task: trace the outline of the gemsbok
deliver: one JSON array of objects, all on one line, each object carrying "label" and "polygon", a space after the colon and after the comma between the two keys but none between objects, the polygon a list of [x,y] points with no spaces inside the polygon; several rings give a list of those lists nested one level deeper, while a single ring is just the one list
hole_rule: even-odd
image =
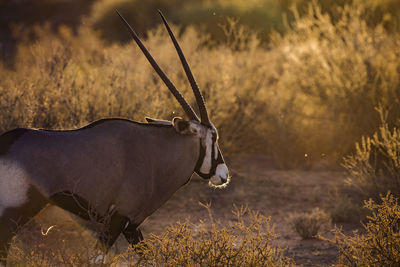
[{"label": "gemsbok", "polygon": [[209,180],[210,186],[223,187],[229,183],[230,175],[218,145],[218,133],[209,118],[203,97],[179,45],[163,15],[159,12],[177,52],[193,91],[199,110],[201,121],[192,108],[161,69],[124,18],[117,12],[135,41],[159,76],[182,107],[189,119],[175,118],[171,121],[148,119],[146,124],[126,119],[109,118],[96,121],[82,128],[73,130],[46,130],[18,128],[0,135],[0,263],[6,264],[7,252],[17,227],[23,225],[47,205],[54,204],[89,221],[93,212],[100,217],[109,216],[108,223],[104,226],[106,231],[98,236],[98,242],[109,249],[122,232],[129,244],[135,244],[143,238],[138,226],[173,195],[179,188],[187,183],[194,172],[203,178]]}]

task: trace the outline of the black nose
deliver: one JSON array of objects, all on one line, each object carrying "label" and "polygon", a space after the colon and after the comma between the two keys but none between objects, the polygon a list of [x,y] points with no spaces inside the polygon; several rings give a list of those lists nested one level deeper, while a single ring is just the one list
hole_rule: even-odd
[{"label": "black nose", "polygon": [[229,178],[222,178],[221,176],[221,181],[224,183],[226,183],[228,179]]},{"label": "black nose", "polygon": [[228,175],[226,178],[222,178],[220,179],[224,182],[223,183],[229,182],[227,181],[230,180],[232,176],[231,176],[229,172]]}]

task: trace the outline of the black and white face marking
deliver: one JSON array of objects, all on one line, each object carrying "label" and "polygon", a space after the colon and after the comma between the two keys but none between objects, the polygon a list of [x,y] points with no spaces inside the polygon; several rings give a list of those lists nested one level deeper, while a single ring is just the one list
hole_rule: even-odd
[{"label": "black and white face marking", "polygon": [[218,134],[216,129],[213,125],[209,126],[204,125],[197,121],[192,120],[186,121],[180,118],[174,118],[172,124],[176,131],[181,134],[189,134],[197,136],[200,140],[200,153],[194,171],[201,177],[210,181],[209,185],[215,187],[225,187],[230,181],[229,171],[225,163],[221,152],[218,146]]},{"label": "black and white face marking", "polygon": [[225,163],[221,152],[218,146],[218,135],[217,131],[214,126],[206,128],[205,134],[201,136],[200,149],[200,155],[196,166],[195,171],[198,175],[205,179],[210,179],[210,186],[219,187],[225,187],[230,181],[230,177],[228,169]]}]

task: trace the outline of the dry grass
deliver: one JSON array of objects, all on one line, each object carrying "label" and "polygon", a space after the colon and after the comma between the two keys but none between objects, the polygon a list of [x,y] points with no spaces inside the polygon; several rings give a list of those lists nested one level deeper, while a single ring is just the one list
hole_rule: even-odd
[{"label": "dry grass", "polygon": [[398,203],[399,200],[389,193],[385,196],[381,196],[380,204],[375,203],[372,199],[365,201],[365,206],[372,214],[367,217],[367,221],[363,226],[362,231],[356,231],[350,236],[344,234],[341,230],[337,228],[333,231],[335,235],[335,240],[330,241],[338,247],[340,254],[338,262],[338,266],[399,266],[400,262],[400,207]]},{"label": "dry grass", "polygon": [[388,191],[392,191],[395,196],[400,196],[400,131],[396,128],[390,129],[388,125],[385,121],[387,114],[383,110],[379,110],[382,118],[382,123],[378,130],[370,137],[363,137],[360,143],[356,143],[356,152],[352,155],[345,157],[343,165],[348,172],[347,182],[349,186],[356,188],[362,195],[364,199],[371,197],[378,200],[380,194],[384,194]]},{"label": "dry grass", "polygon": [[377,130],[370,136],[361,137],[361,141],[356,143],[355,148],[355,152],[345,157],[342,165],[345,169],[347,174],[343,184],[335,189],[332,195],[332,203],[330,212],[334,222],[353,221],[359,221],[365,214],[361,206],[362,200],[371,198],[378,202],[380,201],[380,196],[390,191],[397,198],[400,194],[400,131],[395,127],[391,128],[387,122],[388,112],[380,106],[377,110],[381,120],[381,124]]},{"label": "dry grass", "polygon": [[106,266],[115,259],[113,253],[108,254],[103,250],[97,249],[94,237],[90,232],[81,230],[77,223],[64,219],[64,221],[60,221],[47,227],[31,222],[27,225],[23,227],[18,231],[18,235],[13,240],[8,255],[7,260],[8,266],[87,266]]},{"label": "dry grass", "polygon": [[356,190],[345,185],[341,184],[342,185],[335,186],[333,192],[330,196],[331,202],[329,206],[329,214],[333,222],[338,223],[348,222],[359,223],[361,218],[365,217],[365,210],[361,208],[360,201],[360,196]]},{"label": "dry grass", "polygon": [[289,258],[284,255],[284,249],[271,245],[271,242],[278,236],[273,232],[273,228],[270,224],[270,219],[257,212],[242,208],[235,208],[233,212],[236,218],[228,222],[224,222],[214,221],[210,212],[210,217],[211,223],[209,227],[204,221],[198,224],[182,223],[178,223],[166,228],[162,234],[157,236],[153,235],[136,246],[134,250],[142,253],[133,255],[140,265],[173,266],[291,266],[295,263]]},{"label": "dry grass", "polygon": [[[354,155],[346,158],[345,165],[350,174],[349,182],[362,193],[362,197],[376,196],[389,189],[399,195],[399,132],[396,128],[400,114],[400,36],[396,28],[398,17],[390,17],[392,10],[386,6],[374,5],[372,1],[354,1],[351,5],[327,13],[316,3],[305,5],[301,11],[293,10],[293,23],[285,28],[285,34],[272,33],[269,44],[262,43],[254,32],[230,19],[223,28],[227,38],[223,43],[211,45],[208,32],[189,26],[184,28],[174,27],[175,31],[181,33],[179,39],[205,97],[212,119],[220,132],[222,149],[229,152],[262,152],[272,156],[278,168],[309,167],[312,162],[327,160],[333,165],[352,150],[355,142],[364,135],[373,137],[362,139]],[[16,28],[15,33],[21,39],[13,68],[7,68],[0,61],[0,132],[17,127],[31,127],[64,129],[79,127],[102,117],[121,116],[141,121],[146,116],[169,119],[182,113],[181,109],[134,44],[110,44],[100,38],[99,33],[87,26],[80,27],[76,33],[63,26],[55,34],[48,25],[31,29],[38,40],[32,44],[29,40],[30,33]],[[178,223],[166,229],[163,234],[151,237],[135,248],[143,254],[136,254],[134,250],[108,258],[106,264],[123,261],[157,265],[198,264],[217,266],[226,264],[239,265],[266,263],[272,265],[292,264],[291,260],[284,256],[282,249],[270,245],[275,236],[267,218],[252,211],[248,219],[242,219],[242,212],[238,218],[228,224],[213,222],[211,229],[204,224]],[[368,235],[355,235],[354,239],[337,233],[344,241],[338,245],[342,252],[341,263],[346,264],[346,260],[368,259],[372,255],[386,255],[384,251],[370,250],[370,240],[381,242],[386,250],[398,242],[398,230],[390,232],[391,220],[398,210],[391,197],[385,197],[383,205],[367,202],[367,208],[378,211],[365,226]],[[157,27],[146,33],[145,43],[166,72],[186,97],[192,95],[173,47],[164,29]],[[90,250],[81,250],[66,257],[65,250],[50,252],[46,255],[22,249],[17,245],[15,265],[53,265],[57,263],[69,265],[88,265],[87,260],[100,255]],[[306,237],[313,236],[318,230],[319,221],[300,221],[300,234]],[[380,116],[373,110],[378,105],[390,111],[378,132],[374,133],[380,122]],[[345,206],[349,199],[343,197],[337,208]],[[398,4],[388,0],[389,6],[398,11]],[[390,259],[397,259],[398,254],[390,252]],[[380,16],[371,15],[378,9]],[[383,258],[379,263],[391,263]],[[388,244],[388,233],[393,243]],[[367,239],[373,234],[377,239]],[[193,105],[193,97],[188,97]]]},{"label": "dry grass", "polygon": [[[183,223],[179,222],[169,226],[159,235],[152,234],[133,248],[129,248],[125,251],[120,253],[111,253],[105,254],[104,251],[93,249],[93,240],[82,234],[80,236],[80,241],[76,247],[70,246],[64,246],[55,243],[50,248],[43,250],[40,239],[27,237],[23,240],[18,239],[14,241],[14,245],[10,253],[9,262],[12,266],[117,266],[127,266],[294,266],[294,261],[285,255],[285,250],[271,243],[277,238],[270,223],[270,219],[257,212],[249,210],[244,207],[233,209],[234,219],[227,222],[221,222],[214,220],[208,205],[207,207],[210,215],[209,222],[203,221],[194,224],[188,221]],[[51,230],[48,237],[66,244],[65,239],[71,238],[64,232],[68,229],[68,225],[56,226],[60,229]],[[28,229],[32,234],[39,229]],[[32,246],[34,240],[37,246]]]},{"label": "dry grass", "polygon": [[[399,34],[387,31],[380,23],[371,28],[363,17],[367,8],[363,5],[345,6],[334,19],[322,11],[318,5],[312,3],[304,16],[297,16],[293,24],[283,37],[276,33],[267,48],[261,43],[254,33],[230,20],[224,28],[229,40],[216,46],[207,46],[208,40],[207,34],[192,27],[186,27],[179,38],[197,79],[204,93],[212,119],[220,132],[223,150],[231,152],[244,151],[259,151],[272,155],[278,167],[309,167],[311,162],[327,160],[334,164],[343,156],[353,149],[353,144],[362,134],[371,134],[380,121],[373,109],[379,103],[392,110],[388,119],[388,125],[395,125],[400,113],[399,96],[400,77],[399,73],[400,55]],[[17,127],[74,128],[103,117],[120,116],[141,120],[146,116],[168,119],[183,113],[136,47],[131,43],[125,45],[107,44],[90,28],[82,26],[76,35],[64,27],[56,34],[46,27],[36,27],[34,31],[39,40],[32,44],[27,41],[19,43],[14,70],[0,66],[0,130],[5,131]],[[193,102],[188,84],[182,72],[179,61],[164,29],[160,27],[147,33],[146,44],[176,85]],[[16,32],[18,36],[29,36],[23,32]]]},{"label": "dry grass", "polygon": [[310,212],[296,213],[290,214],[289,219],[288,217],[289,222],[297,233],[304,239],[310,239],[316,237],[316,235],[320,233],[328,230],[331,226],[331,218],[329,214],[324,211],[319,209],[320,208],[316,208]]}]

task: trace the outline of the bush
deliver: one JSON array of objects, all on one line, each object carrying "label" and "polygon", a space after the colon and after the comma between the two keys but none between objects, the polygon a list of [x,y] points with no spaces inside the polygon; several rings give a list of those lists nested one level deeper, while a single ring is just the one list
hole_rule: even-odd
[{"label": "bush", "polygon": [[[230,19],[225,26],[227,41],[211,47],[207,45],[209,39],[204,31],[189,27],[182,29],[179,39],[199,84],[204,93],[211,118],[220,132],[222,147],[230,152],[261,152],[273,156],[276,166],[284,168],[309,167],[313,161],[324,160],[334,164],[352,150],[354,142],[364,135],[373,133],[379,123],[379,117],[372,110],[379,103],[391,109],[387,122],[390,127],[394,126],[400,116],[399,96],[400,76],[400,57],[399,34],[389,32],[382,26],[370,27],[363,17],[365,7],[354,5],[343,8],[334,18],[327,14],[317,4],[309,5],[305,16],[296,16],[294,23],[284,36],[275,33],[267,49],[253,32]],[[51,32],[50,27],[35,27],[34,31],[39,40],[35,43],[23,42],[19,44],[14,69],[8,69],[0,64],[0,130],[4,131],[15,127],[62,128],[73,128],[103,117],[117,116],[140,120],[147,116],[169,119],[183,112],[134,44],[108,44],[100,38],[98,33],[83,25],[76,33],[62,26],[57,34]],[[146,44],[159,63],[185,96],[192,96],[190,88],[182,71],[179,60],[166,32],[161,26],[147,32]],[[118,20],[118,27],[125,31],[125,36],[130,36]],[[31,36],[22,32],[15,32],[19,36]],[[180,32],[181,28],[174,28],[175,32]]]},{"label": "bush", "polygon": [[[282,117],[278,126],[285,127],[281,138],[296,143],[297,158],[307,153],[309,157],[320,158],[323,154],[339,159],[341,155],[349,154],[353,145],[362,135],[373,133],[379,123],[379,118],[373,109],[380,103],[392,110],[388,119],[388,125],[394,125],[400,116],[399,95],[400,78],[399,65],[400,60],[399,35],[387,33],[382,26],[370,28],[363,18],[364,6],[356,5],[343,7],[335,23],[332,17],[322,11],[318,5],[309,5],[308,13],[296,19],[293,28],[282,37],[278,36],[273,38],[273,47],[274,55],[280,57],[279,61],[283,63],[274,69],[279,71],[271,91],[280,96],[269,100],[269,105]],[[282,150],[284,157],[290,158],[291,151]],[[284,140],[271,145],[282,147]],[[272,151],[280,151],[274,147]],[[277,132],[271,136],[278,136]]]},{"label": "bush", "polygon": [[381,125],[377,131],[370,136],[362,137],[361,141],[356,143],[354,153],[345,157],[342,165],[345,169],[347,174],[343,184],[337,186],[331,196],[332,200],[330,211],[333,221],[338,222],[351,221],[355,222],[360,220],[365,214],[365,210],[362,209],[362,200],[371,198],[379,202],[381,194],[386,194],[389,190],[396,196],[400,196],[400,178],[399,174],[400,168],[399,160],[400,152],[400,131],[396,128],[391,129],[386,121],[389,113],[379,106],[377,110],[380,116]]},{"label": "bush", "polygon": [[335,240],[329,241],[338,247],[340,254],[338,262],[338,266],[400,266],[400,207],[397,202],[400,201],[388,192],[385,196],[381,196],[380,200],[381,204],[378,204],[371,199],[365,202],[364,206],[373,214],[367,217],[367,222],[363,226],[363,231],[354,231],[353,236],[345,235],[342,231],[337,228],[333,231],[335,235]]},{"label": "bush", "polygon": [[[145,1],[131,0],[101,0],[94,4],[89,19],[89,23],[102,32],[102,36],[107,40],[122,41],[129,40],[124,30],[120,25],[119,18],[115,16],[115,9],[119,9],[135,27],[139,33],[144,33],[160,24],[160,20],[156,12],[159,8],[165,13],[171,22],[184,26],[192,25],[202,29],[210,35],[212,40],[218,42],[224,42],[226,38],[220,25],[225,23],[227,18],[233,18],[246,27],[257,33],[260,39],[264,41],[269,41],[271,32],[276,31],[284,33],[288,30],[286,26],[295,22],[298,17],[292,13],[294,8],[300,17],[308,13],[310,1],[306,0],[285,0],[281,1],[267,0],[252,0],[244,2],[240,0],[218,0],[214,1],[204,0],[192,0],[188,1],[176,0],[171,1],[161,0],[149,0]],[[340,10],[346,5],[352,5],[363,6],[362,17],[372,28],[383,23],[386,29],[392,32],[400,31],[400,19],[398,15],[400,11],[400,6],[396,0],[375,1],[355,0],[351,1],[343,0],[334,1],[326,0],[317,0],[313,2],[321,7],[322,12],[327,13],[335,22],[341,18]]]},{"label": "bush", "polygon": [[126,42],[131,40],[131,36],[126,32],[126,28],[121,24],[121,20],[116,14],[115,10],[118,10],[129,22],[134,27],[136,32],[141,36],[145,34],[150,30],[155,28],[162,22],[156,10],[160,10],[167,15],[169,11],[181,6],[184,1],[180,0],[148,0],[144,1],[136,0],[100,0],[93,5],[91,14],[87,21],[88,23],[101,32],[102,37],[106,40],[113,41],[122,41]]},{"label": "bush", "polygon": [[361,193],[362,198],[366,199],[371,197],[378,201],[380,194],[384,194],[388,191],[392,191],[395,196],[400,196],[400,130],[396,128],[390,129],[388,125],[385,121],[386,116],[384,111],[380,110],[382,120],[382,124],[376,132],[370,137],[363,137],[360,143],[356,143],[356,152],[352,155],[345,157],[343,165],[347,171],[348,175],[347,180],[347,184],[356,189]]},{"label": "bush", "polygon": [[43,267],[58,266],[107,266],[118,261],[112,252],[107,254],[104,250],[95,248],[95,238],[87,231],[83,231],[79,225],[68,217],[69,215],[64,216],[64,218],[54,225],[44,227],[35,223],[31,222],[19,229],[17,236],[13,240],[8,253],[7,262],[8,266],[39,266]]},{"label": "bush", "polygon": [[291,3],[283,4],[268,0],[252,0],[251,2],[235,1],[229,1],[221,0],[215,1],[201,0],[203,1],[193,0],[188,1],[176,0],[171,1],[159,0],[142,1],[134,0],[101,0],[94,4],[91,14],[88,20],[90,24],[102,32],[102,36],[107,40],[116,41],[125,41],[129,40],[120,24],[119,18],[115,16],[115,9],[122,11],[124,15],[135,27],[139,33],[144,33],[151,29],[156,28],[161,22],[156,10],[161,9],[171,22],[181,25],[185,27],[191,25],[202,29],[210,35],[212,40],[218,42],[224,42],[226,37],[220,25],[225,23],[228,18],[233,18],[240,21],[240,23],[255,32],[259,33],[260,38],[267,40],[272,29],[283,31],[283,25],[282,14],[288,11],[288,7]]},{"label": "bush", "polygon": [[361,218],[365,216],[365,211],[362,207],[360,203],[362,202],[360,194],[354,189],[342,184],[340,184],[334,188],[333,193],[329,196],[331,200],[329,208],[329,214],[333,222],[337,223],[350,222],[359,223]]},{"label": "bush", "polygon": [[[159,235],[152,234],[134,247],[119,253],[110,252],[106,255],[103,251],[93,249],[93,239],[86,234],[76,230],[72,232],[71,226],[65,225],[58,225],[47,231],[46,236],[36,228],[29,228],[28,238],[15,240],[10,252],[9,263],[13,266],[97,266],[226,266],[294,266],[293,260],[284,255],[286,250],[271,244],[277,237],[270,223],[270,219],[257,212],[242,207],[234,209],[235,219],[224,223],[214,221],[210,211],[210,220],[194,224],[187,221],[183,223],[178,222],[169,226]],[[72,241],[79,236],[79,242],[74,246]],[[39,237],[32,235],[39,232]],[[42,240],[47,244],[43,245]]]},{"label": "bush", "polygon": [[325,231],[330,228],[331,224],[331,219],[329,215],[325,212],[319,209],[320,208],[315,208],[312,212],[308,213],[294,213],[289,216],[289,222],[297,233],[304,239],[308,239],[313,238],[322,231]]},{"label": "bush", "polygon": [[[278,247],[271,245],[271,243],[277,236],[270,225],[270,219],[254,211],[249,211],[245,208],[241,208],[233,211],[237,219],[224,223],[214,221],[210,215],[210,225],[203,222],[195,225],[188,223],[177,223],[169,227],[160,235],[152,235],[140,243],[129,253],[125,256],[127,262],[130,256],[136,260],[139,265],[148,266],[148,265],[163,266],[294,266],[294,262],[289,258],[284,255],[284,250]],[[136,254],[137,250],[141,253]]]},{"label": "bush", "polygon": [[[14,69],[8,69],[0,64],[0,131],[5,131],[17,127],[27,127],[61,129],[79,127],[91,121],[105,117],[126,117],[140,121],[146,116],[168,119],[183,114],[182,109],[157,76],[135,44],[106,46],[96,33],[86,27],[81,27],[76,37],[69,28],[61,28],[56,35],[47,27],[35,27],[34,32],[40,39],[33,44],[23,42],[19,45]],[[235,52],[228,47],[219,47],[211,50],[202,45],[204,39],[199,32],[188,27],[179,39],[191,65],[194,74],[202,88],[212,120],[219,129],[222,147],[234,147],[235,139],[239,137],[241,145],[236,146],[236,150],[242,150],[249,146],[248,138],[253,130],[248,125],[253,122],[247,119],[248,113],[264,105],[261,101],[251,103],[257,91],[250,92],[257,80],[247,80],[242,78],[254,70],[250,62],[246,62],[247,52]],[[191,105],[195,107],[193,94],[181,68],[181,64],[167,33],[162,26],[150,32],[146,44],[159,63],[174,83],[187,98]],[[258,135],[254,133],[250,143],[255,143]]]}]

